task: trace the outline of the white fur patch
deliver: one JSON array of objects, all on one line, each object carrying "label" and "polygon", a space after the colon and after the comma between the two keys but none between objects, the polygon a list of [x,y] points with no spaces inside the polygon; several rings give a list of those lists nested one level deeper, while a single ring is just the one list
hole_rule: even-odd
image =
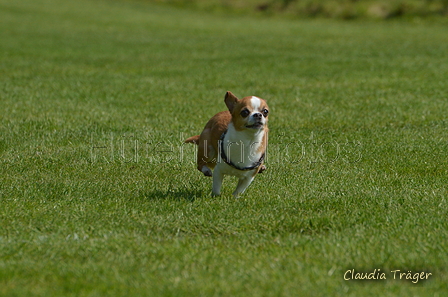
[{"label": "white fur patch", "polygon": [[250,99],[252,107],[254,112],[258,111],[261,105],[261,101],[260,98],[254,96],[253,95],[251,99]]},{"label": "white fur patch", "polygon": [[[263,138],[265,131],[262,129],[255,131],[249,130],[249,134],[247,131],[239,131],[235,130],[233,123],[228,124],[228,130],[224,138],[224,147],[226,156],[235,164],[240,167],[246,167],[251,165],[259,160],[264,151],[264,150],[259,151],[259,147],[263,145]],[[234,170],[238,172],[237,174],[230,174],[233,175],[240,175],[248,171],[242,171]],[[234,168],[228,167],[232,169]]]}]

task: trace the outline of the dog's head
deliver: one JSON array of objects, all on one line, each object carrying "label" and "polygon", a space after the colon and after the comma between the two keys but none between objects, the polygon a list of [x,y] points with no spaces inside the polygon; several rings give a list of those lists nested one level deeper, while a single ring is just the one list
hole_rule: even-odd
[{"label": "dog's head", "polygon": [[269,108],[265,100],[254,96],[250,96],[239,99],[232,93],[228,91],[225,96],[225,102],[232,116],[232,121],[236,130],[242,130],[246,129],[250,131],[256,131],[261,129],[265,129],[267,126],[269,112]]}]

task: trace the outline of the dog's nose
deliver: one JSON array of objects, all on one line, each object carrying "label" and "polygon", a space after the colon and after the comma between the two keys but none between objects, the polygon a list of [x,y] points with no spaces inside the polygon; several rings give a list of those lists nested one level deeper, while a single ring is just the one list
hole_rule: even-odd
[{"label": "dog's nose", "polygon": [[260,113],[257,113],[253,114],[254,119],[255,118],[260,119],[262,118],[262,114]]}]

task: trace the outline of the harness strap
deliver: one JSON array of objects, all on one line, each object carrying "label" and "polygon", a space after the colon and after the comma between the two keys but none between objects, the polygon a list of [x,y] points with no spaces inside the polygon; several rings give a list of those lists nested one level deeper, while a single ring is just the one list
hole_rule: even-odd
[{"label": "harness strap", "polygon": [[224,160],[225,163],[234,168],[238,170],[245,171],[252,170],[260,166],[263,162],[265,157],[265,153],[262,154],[259,160],[250,166],[245,167],[241,168],[236,165],[229,159],[227,157],[225,153],[224,144],[224,139],[225,135],[227,132],[227,130],[221,135],[220,140],[220,151],[221,159]]}]

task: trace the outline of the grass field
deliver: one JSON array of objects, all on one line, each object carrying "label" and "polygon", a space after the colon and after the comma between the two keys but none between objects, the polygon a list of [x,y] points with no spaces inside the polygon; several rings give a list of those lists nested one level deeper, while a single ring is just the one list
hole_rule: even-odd
[{"label": "grass field", "polygon": [[[78,1],[46,0],[0,0],[0,296],[445,296],[448,292],[448,210],[447,199],[448,161],[448,30],[440,23],[301,21],[204,14],[141,2],[112,0]],[[226,178],[222,197],[210,198],[211,181],[195,169],[193,146],[181,144],[184,138],[199,133],[210,116],[226,108],[222,99],[227,89],[239,96],[256,95],[266,99],[271,107],[268,171],[258,176],[240,200],[231,196],[236,181]],[[417,281],[393,279],[393,270],[433,273],[428,280]],[[387,280],[343,280],[355,272],[384,271]]]}]

